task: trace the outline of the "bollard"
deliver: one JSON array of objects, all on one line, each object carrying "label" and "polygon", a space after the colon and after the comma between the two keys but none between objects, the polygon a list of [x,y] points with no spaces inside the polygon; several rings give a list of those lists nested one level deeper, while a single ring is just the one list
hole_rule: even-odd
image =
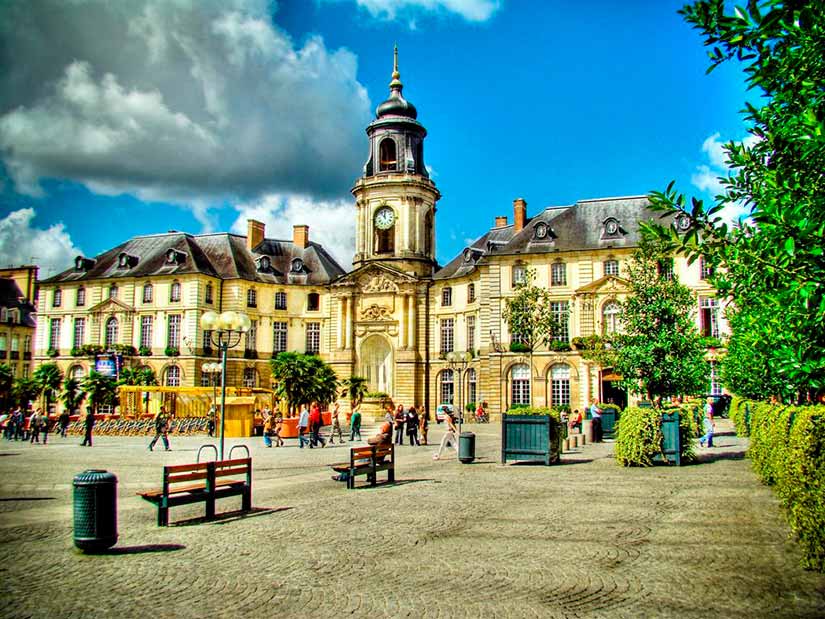
[{"label": "bollard", "polygon": [[564,439],[563,440],[563,451],[567,453],[570,449],[570,444],[571,438],[569,437]]},{"label": "bollard", "polygon": [[[580,446],[584,446],[588,442],[585,435],[584,434],[580,434],[582,435],[579,435],[579,440]],[[592,443],[592,438],[591,441]]]},{"label": "bollard", "polygon": [[117,476],[104,470],[88,470],[74,476],[73,484],[74,545],[85,552],[97,552],[102,551],[114,545],[118,539],[116,506],[117,490]]},{"label": "bollard", "polygon": [[582,422],[582,433],[585,438],[587,443],[593,442],[593,431],[592,420],[589,419]]}]

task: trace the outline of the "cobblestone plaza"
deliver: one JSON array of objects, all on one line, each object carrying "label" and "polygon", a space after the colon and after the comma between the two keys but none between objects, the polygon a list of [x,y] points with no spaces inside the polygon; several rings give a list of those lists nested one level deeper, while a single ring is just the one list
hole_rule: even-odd
[{"label": "cobblestone plaza", "polygon": [[[265,449],[259,439],[250,439],[254,470],[252,513],[241,516],[237,497],[218,504],[225,514],[214,522],[200,521],[203,505],[172,508],[170,528],[156,527],[156,508],[135,495],[138,491],[160,485],[162,465],[194,462],[203,437],[172,437],[172,452],[148,452],[146,437],[96,437],[93,449],[80,449],[78,437],[51,438],[48,446],[0,441],[1,616],[6,617],[362,617],[825,617],[825,576],[799,569],[799,554],[771,489],[760,484],[744,458],[747,440],[734,437],[727,420],[721,420],[717,448],[700,450],[701,464],[679,468],[621,469],[613,461],[611,441],[565,453],[562,466],[499,465],[500,425],[471,426],[477,435],[476,463],[462,466],[454,459],[432,461],[433,447],[401,447],[397,453],[397,484],[351,490],[331,480],[328,464],[348,458],[345,445],[301,451],[293,439],[282,449]],[[72,477],[87,468],[105,468],[119,476],[119,543],[106,555],[82,555],[72,544]],[[441,439],[441,427],[432,427],[431,440]]]}]

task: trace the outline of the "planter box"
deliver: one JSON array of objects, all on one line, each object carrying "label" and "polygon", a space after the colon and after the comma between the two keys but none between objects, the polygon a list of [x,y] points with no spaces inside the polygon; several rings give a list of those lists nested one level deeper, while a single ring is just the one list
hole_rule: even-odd
[{"label": "planter box", "polygon": [[501,459],[502,465],[509,460],[530,461],[538,461],[548,465],[558,463],[560,459],[562,436],[561,424],[557,423],[550,415],[513,415],[504,413],[502,417],[502,430]]},{"label": "planter box", "polygon": [[[663,413],[661,419],[661,428],[664,439],[663,442],[663,451],[667,462],[679,466],[681,465],[681,450],[679,426],[679,411],[671,413]],[[655,462],[664,462],[665,460],[660,453],[654,459]]]},{"label": "planter box", "polygon": [[615,425],[619,418],[618,410],[606,408],[601,412],[602,420],[602,432],[604,438],[615,438]]}]

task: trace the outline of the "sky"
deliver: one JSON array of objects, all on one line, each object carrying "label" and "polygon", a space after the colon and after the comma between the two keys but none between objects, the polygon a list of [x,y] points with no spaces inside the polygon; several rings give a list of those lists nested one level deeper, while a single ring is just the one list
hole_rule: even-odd
[{"label": "sky", "polygon": [[684,2],[667,0],[201,0],[3,0],[0,4],[0,266],[36,262],[42,279],[70,267],[76,255],[94,256],[137,235],[179,230],[195,234],[226,230],[245,235],[247,218],[264,220],[269,238],[292,239],[292,225],[309,224],[311,240],[322,243],[347,270],[354,251],[355,209],[350,190],[367,157],[366,127],[388,92],[395,43],[405,95],[419,110],[418,120],[426,127],[425,160],[442,195],[436,215],[437,259],[444,265],[493,225],[495,215],[512,215],[512,200],[524,197],[530,217],[548,206],[571,204],[580,199],[647,194],[674,181],[684,193],[711,200],[727,170],[721,144],[748,136],[740,110],[756,96],[746,90],[740,68],[725,65],[707,75],[707,54],[700,36],[676,12]]}]

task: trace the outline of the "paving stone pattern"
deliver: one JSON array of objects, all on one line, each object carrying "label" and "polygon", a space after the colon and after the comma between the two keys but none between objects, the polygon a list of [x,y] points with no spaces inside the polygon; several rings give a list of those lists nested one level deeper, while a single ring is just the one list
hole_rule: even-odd
[{"label": "paving stone pattern", "polygon": [[[611,459],[612,443],[586,446],[564,455],[562,466],[499,465],[500,425],[470,425],[477,435],[477,463],[462,466],[454,459],[432,461],[433,448],[403,446],[397,453],[397,484],[350,491],[330,478],[329,463],[348,459],[347,445],[300,451],[293,439],[283,448],[264,448],[260,439],[249,439],[254,467],[253,514],[239,516],[240,497],[219,501],[219,509],[231,512],[212,522],[201,522],[203,505],[172,508],[170,528],[156,527],[156,507],[134,495],[138,490],[159,486],[162,465],[192,462],[205,437],[172,437],[172,452],[148,452],[146,437],[99,437],[91,449],[78,447],[78,438],[51,438],[48,447],[0,441],[0,612],[2,617],[323,617],[772,617],[825,617],[825,576],[799,569],[799,555],[772,491],[758,482],[743,456],[746,446],[722,421],[718,448],[700,450],[702,464],[678,468],[622,469]],[[106,555],[85,555],[74,549],[72,541],[72,477],[90,467],[112,471],[119,477],[119,543]],[[430,439],[441,439],[441,427],[433,426]]]}]

